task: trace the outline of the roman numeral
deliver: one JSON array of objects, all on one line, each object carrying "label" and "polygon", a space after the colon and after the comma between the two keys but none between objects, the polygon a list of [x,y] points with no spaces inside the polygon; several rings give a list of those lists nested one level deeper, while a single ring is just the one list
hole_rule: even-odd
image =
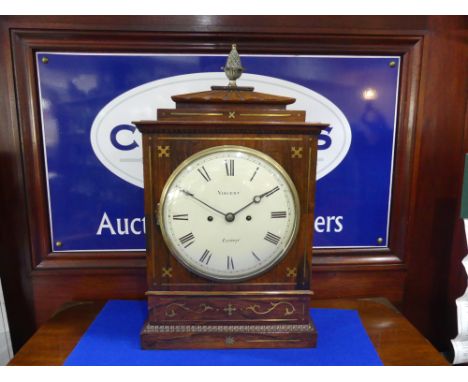
[{"label": "roman numeral", "polygon": [[233,259],[231,256],[227,256],[227,269],[230,270],[234,270],[234,266]]},{"label": "roman numeral", "polygon": [[271,218],[286,218],[287,214],[286,211],[274,211],[276,212],[271,212]]},{"label": "roman numeral", "polygon": [[208,265],[209,262],[211,258],[212,254],[207,250],[206,249],[200,258],[199,261],[207,265]]},{"label": "roman numeral", "polygon": [[267,232],[266,236],[263,238],[267,241],[275,245],[277,245],[280,239],[280,237],[270,232]]},{"label": "roman numeral", "polygon": [[211,179],[204,166],[202,166],[200,170],[200,168],[196,170],[201,174],[201,175],[207,182],[211,181]]},{"label": "roman numeral", "polygon": [[265,195],[267,197],[268,197],[273,194],[279,190],[279,187],[277,186],[274,188]]},{"label": "roman numeral", "polygon": [[[182,236],[179,240],[184,247],[185,248],[186,248],[192,244],[194,243],[195,239],[194,234],[190,232],[189,234]],[[187,245],[184,245],[185,244]]]},{"label": "roman numeral", "polygon": [[189,220],[188,218],[188,214],[175,214],[177,215],[172,215],[173,220]]},{"label": "roman numeral", "polygon": [[225,167],[227,176],[234,176],[234,160],[232,159],[228,160],[225,160]]},{"label": "roman numeral", "polygon": [[255,258],[257,261],[261,261],[261,259],[252,251],[251,253]]},{"label": "roman numeral", "polygon": [[250,182],[252,182],[252,181],[256,175],[259,169],[259,167],[257,167],[252,176],[250,179]]}]

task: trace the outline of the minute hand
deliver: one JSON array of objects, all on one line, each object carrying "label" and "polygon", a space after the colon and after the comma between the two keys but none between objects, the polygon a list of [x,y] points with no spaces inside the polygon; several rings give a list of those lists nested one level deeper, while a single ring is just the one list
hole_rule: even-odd
[{"label": "minute hand", "polygon": [[203,204],[216,212],[224,216],[226,216],[226,214],[220,211],[206,203],[198,198],[193,194],[188,191],[181,189],[182,192],[188,196],[192,197],[193,198],[199,202]]},{"label": "minute hand", "polygon": [[277,191],[278,187],[277,186],[272,189],[259,195],[254,196],[252,201],[237,211],[233,213],[234,216],[245,209],[251,205],[255,203],[259,203],[263,197],[267,196]]}]

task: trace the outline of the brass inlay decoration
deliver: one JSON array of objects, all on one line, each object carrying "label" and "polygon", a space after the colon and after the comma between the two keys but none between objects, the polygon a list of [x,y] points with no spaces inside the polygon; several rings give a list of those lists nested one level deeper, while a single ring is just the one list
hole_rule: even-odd
[{"label": "brass inlay decoration", "polygon": [[288,316],[293,314],[295,312],[295,308],[292,304],[288,302],[281,301],[279,302],[272,302],[270,303],[270,307],[265,310],[261,310],[261,309],[259,305],[252,305],[246,308],[245,310],[253,312],[255,314],[260,315],[264,315],[268,314],[274,310],[279,306],[285,306],[284,315],[284,316]]},{"label": "brass inlay decoration", "polygon": [[297,269],[295,267],[291,268],[287,267],[286,270],[286,276],[289,277],[296,277],[297,275]]},{"label": "brass inlay decoration", "polygon": [[223,116],[223,113],[218,113],[210,112],[212,113],[194,112],[171,112],[170,115],[175,116]]},{"label": "brass inlay decoration", "polygon": [[165,277],[172,278],[172,267],[167,267],[169,268],[163,267],[162,270],[162,277]]},{"label": "brass inlay decoration", "polygon": [[292,146],[291,149],[291,158],[302,158],[302,155],[303,147],[298,147]]},{"label": "brass inlay decoration", "polygon": [[197,141],[218,141],[222,140],[226,141],[233,140],[237,141],[241,140],[250,141],[285,141],[283,142],[292,141],[301,141],[304,139],[293,137],[295,138],[265,137],[240,137],[242,138],[234,137],[236,138],[230,137],[221,137],[223,138],[215,137],[188,137],[185,136],[181,137],[163,137],[159,139],[163,141],[165,140],[169,141],[176,140],[185,141],[183,140]]},{"label": "brass inlay decoration", "polygon": [[147,291],[145,295],[171,296],[197,296],[201,297],[212,296],[231,296],[258,295],[262,296],[267,295],[313,295],[313,292],[309,290],[294,290],[272,291],[261,291],[257,292],[251,291],[231,291],[227,292],[223,291],[202,291],[204,292],[187,290],[181,291],[155,291]]},{"label": "brass inlay decoration", "polygon": [[283,113],[242,113],[241,112],[240,116],[251,117],[289,117],[293,114]]},{"label": "brass inlay decoration", "polygon": [[[266,319],[262,319],[262,322],[275,323],[287,323],[296,322],[300,320],[296,318],[271,319],[264,318]],[[217,323],[221,320],[219,319],[207,319],[204,317],[195,321],[201,321],[205,323],[215,322]],[[235,318],[235,322],[239,323],[244,322],[252,323],[252,318],[246,319],[241,319]],[[170,318],[164,321],[161,321],[161,323],[168,323],[173,322],[173,317],[168,317]],[[219,308],[217,311],[219,312]]]},{"label": "brass inlay decoration", "polygon": [[227,336],[229,337],[226,337],[225,342],[227,345],[233,345],[235,343],[235,339],[231,336]]},{"label": "brass inlay decoration", "polygon": [[171,303],[166,309],[165,316],[171,318],[176,316],[177,314],[176,310],[178,309],[190,312],[197,313],[203,313],[207,311],[215,310],[215,308],[209,305],[203,303],[198,305],[199,306],[195,309],[189,308],[186,304],[180,303]]},{"label": "brass inlay decoration", "polygon": [[228,112],[228,119],[235,119],[236,117],[235,111],[232,111]]},{"label": "brass inlay decoration", "polygon": [[233,305],[230,304],[225,308],[222,310],[224,311],[229,315],[227,316],[231,316],[233,312],[237,310]]},{"label": "brass inlay decoration", "polygon": [[281,342],[300,342],[303,340],[297,339],[258,339],[256,340],[246,340],[246,342],[253,343],[258,343]]},{"label": "brass inlay decoration", "polygon": [[[149,169],[149,184],[152,184],[153,180],[153,168],[152,170],[153,162],[153,146],[152,144],[148,144],[147,146],[146,144],[146,154],[148,159],[147,161]],[[145,255],[149,256],[149,254],[153,252],[153,240],[148,240],[149,245],[147,250]],[[150,196],[150,200],[153,200],[153,192],[151,188],[147,188],[147,192],[148,192]],[[153,137],[149,136],[148,138],[149,142],[151,142]],[[152,219],[154,215],[150,215],[150,219]]]},{"label": "brass inlay decoration", "polygon": [[[239,311],[243,312],[245,314],[251,313],[258,315],[265,316],[275,310],[284,308],[283,316],[285,317],[293,315],[296,311],[296,309],[293,304],[283,301],[272,302],[263,309],[259,304],[251,305],[245,308],[239,308],[234,305],[229,303],[225,308],[219,308],[206,303],[201,303],[193,307],[190,306],[185,303],[171,303],[166,307],[165,316],[170,318],[174,318],[182,311],[200,314],[208,312],[214,313],[224,311],[228,316],[232,316],[234,312]],[[277,320],[281,322],[281,319]]]},{"label": "brass inlay decoration", "polygon": [[166,145],[167,146],[162,146],[158,145],[157,148],[158,152],[158,156],[159,158],[164,157],[170,157],[170,146]]},{"label": "brass inlay decoration", "polygon": [[[311,183],[312,161],[312,150],[313,144],[311,138],[309,138],[308,160],[307,173],[307,194],[305,195],[310,195],[311,190],[310,189]],[[304,252],[303,263],[302,272],[303,270],[303,279],[306,280],[308,276],[307,274],[308,266],[307,267],[308,248],[311,249],[309,241],[307,241],[311,239],[306,236],[308,235],[304,235],[304,248],[306,248]],[[306,207],[306,211],[309,211],[309,197],[307,197]]]}]

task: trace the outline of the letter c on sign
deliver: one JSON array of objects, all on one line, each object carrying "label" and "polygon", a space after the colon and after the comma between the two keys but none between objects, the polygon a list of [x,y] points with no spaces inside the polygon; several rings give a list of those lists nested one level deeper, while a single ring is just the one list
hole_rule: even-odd
[{"label": "letter c on sign", "polygon": [[111,131],[110,137],[112,145],[119,150],[128,151],[138,147],[138,144],[134,139],[132,143],[128,144],[123,144],[119,142],[117,138],[118,134],[122,131],[128,131],[132,133],[133,135],[134,131],[135,133],[136,127],[132,125],[121,124],[123,125],[118,125],[114,127]]}]

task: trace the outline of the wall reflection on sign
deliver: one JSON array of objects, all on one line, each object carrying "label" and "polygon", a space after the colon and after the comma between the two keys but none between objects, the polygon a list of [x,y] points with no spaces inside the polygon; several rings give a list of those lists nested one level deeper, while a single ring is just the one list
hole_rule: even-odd
[{"label": "wall reflection on sign", "polygon": [[362,95],[363,99],[368,100],[374,100],[376,99],[378,95],[377,91],[373,88],[367,88],[362,91]]}]

